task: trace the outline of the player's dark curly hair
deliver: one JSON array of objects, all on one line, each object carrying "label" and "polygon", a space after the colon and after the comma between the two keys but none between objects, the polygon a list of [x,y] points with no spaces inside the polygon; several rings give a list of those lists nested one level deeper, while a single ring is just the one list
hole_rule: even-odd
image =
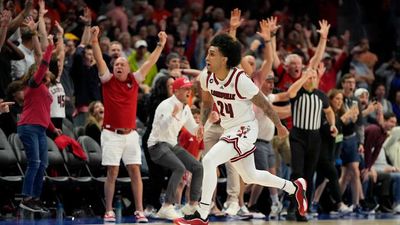
[{"label": "player's dark curly hair", "polygon": [[212,40],[210,46],[218,47],[219,51],[226,57],[228,58],[227,63],[227,67],[230,68],[237,66],[240,62],[241,58],[241,46],[239,42],[227,34],[222,34],[215,36]]}]

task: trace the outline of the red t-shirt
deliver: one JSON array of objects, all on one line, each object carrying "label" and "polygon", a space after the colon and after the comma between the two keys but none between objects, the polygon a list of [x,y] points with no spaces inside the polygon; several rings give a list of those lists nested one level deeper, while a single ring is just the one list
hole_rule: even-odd
[{"label": "red t-shirt", "polygon": [[337,74],[338,72],[342,67],[347,57],[347,53],[343,52],[332,66],[332,68],[324,73],[325,74],[321,77],[318,88],[325,93],[329,92],[331,89],[335,88],[337,79]]},{"label": "red t-shirt", "polygon": [[129,73],[126,81],[122,82],[117,80],[112,73],[110,80],[102,83],[103,98],[104,104],[104,119],[103,126],[106,128],[129,128],[136,129],[136,122],[137,100],[138,95],[139,85],[135,79],[133,74]]},{"label": "red t-shirt", "polygon": [[193,135],[188,131],[184,128],[182,128],[181,132],[178,138],[179,145],[183,147],[185,149],[192,155],[196,158],[200,155],[199,154],[200,150],[204,149],[204,144],[202,140],[200,141],[198,141],[195,135]]},{"label": "red t-shirt", "polygon": [[49,45],[46,50],[43,56],[43,61],[34,75],[32,80],[30,80],[28,85],[24,91],[24,104],[23,109],[18,125],[39,125],[48,128],[52,131],[54,130],[54,126],[51,122],[50,117],[50,106],[53,100],[48,88],[42,81],[46,73],[52,52],[54,46]]},{"label": "red t-shirt", "polygon": [[164,9],[155,9],[152,15],[152,19],[156,20],[157,24],[158,23],[162,20],[166,20],[167,18],[171,16],[171,14],[168,10]]},{"label": "red t-shirt", "polygon": [[[287,91],[290,86],[299,79],[302,77],[300,75],[299,78],[294,78],[288,74],[284,67],[283,63],[281,63],[276,70],[278,79],[278,84],[277,82],[275,86],[276,86],[278,90],[283,91]],[[287,128],[290,129],[294,126],[293,125],[292,117],[289,117],[285,119]]]},{"label": "red t-shirt", "polygon": [[300,79],[301,76],[297,77],[299,78],[294,78],[288,74],[284,67],[283,63],[281,63],[276,70],[276,74],[278,78],[278,82],[275,86],[281,91],[287,91],[290,86],[299,79]]}]

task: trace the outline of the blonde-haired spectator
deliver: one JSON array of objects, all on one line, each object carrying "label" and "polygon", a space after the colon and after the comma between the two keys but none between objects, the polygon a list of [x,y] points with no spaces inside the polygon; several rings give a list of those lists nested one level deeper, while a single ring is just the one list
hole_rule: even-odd
[{"label": "blonde-haired spectator", "polygon": [[103,124],[104,116],[104,105],[99,101],[94,101],[89,104],[89,115],[88,115],[85,127],[85,134],[95,140],[99,145],[101,144],[100,140],[101,132]]}]

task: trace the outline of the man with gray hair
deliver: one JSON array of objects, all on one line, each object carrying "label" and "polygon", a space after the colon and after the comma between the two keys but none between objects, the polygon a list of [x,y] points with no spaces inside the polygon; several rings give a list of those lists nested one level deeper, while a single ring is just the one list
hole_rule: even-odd
[{"label": "man with gray hair", "polygon": [[[381,103],[380,103],[375,100],[369,101],[369,93],[367,89],[363,88],[359,88],[354,92],[354,96],[359,100],[361,107],[362,111],[362,115],[364,118],[371,114],[372,113],[376,113],[377,117],[377,122],[380,124],[384,123],[383,122],[383,114],[382,107]],[[364,119],[363,122],[364,125],[368,125],[368,123],[366,119]]]},{"label": "man with gray hair", "polygon": [[[290,54],[285,58],[284,63],[281,62],[276,51],[274,51],[274,65],[273,65],[276,70],[276,76],[278,77],[278,81],[275,86],[282,91],[286,91],[293,83],[301,77],[302,71],[304,66],[303,64],[303,60],[301,56],[297,54]],[[319,21],[320,28],[317,32],[321,34],[318,45],[315,51],[314,56],[310,59],[308,67],[313,69],[317,69],[318,65],[322,58],[325,50],[327,39],[328,32],[330,25],[325,20]],[[271,40],[275,42],[274,38]]]}]

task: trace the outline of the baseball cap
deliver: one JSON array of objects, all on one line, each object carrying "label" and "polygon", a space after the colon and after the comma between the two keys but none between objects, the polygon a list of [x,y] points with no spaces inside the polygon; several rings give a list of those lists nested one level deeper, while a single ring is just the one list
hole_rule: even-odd
[{"label": "baseball cap", "polygon": [[146,47],[147,49],[148,46],[146,41],[144,40],[138,40],[137,42],[136,40],[135,47],[137,49],[141,47]]},{"label": "baseball cap", "polygon": [[363,51],[360,46],[357,46],[353,48],[351,52],[351,54],[356,54],[364,52]]},{"label": "baseball cap", "polygon": [[363,94],[366,93],[369,95],[369,93],[367,89],[363,88],[360,88],[356,89],[356,90],[354,94],[354,96],[358,98],[359,97]]},{"label": "baseball cap", "polygon": [[79,38],[75,35],[72,33],[65,33],[64,36],[64,38],[68,40],[79,41]]},{"label": "baseball cap", "polygon": [[96,22],[99,23],[103,21],[105,21],[109,18],[105,15],[100,15],[99,17],[98,15]]},{"label": "baseball cap", "polygon": [[177,41],[175,45],[177,47],[185,47],[186,46],[186,42],[184,41]]},{"label": "baseball cap", "polygon": [[273,81],[275,83],[278,81],[276,76],[275,76],[273,71],[270,71],[269,75],[268,73],[265,79],[265,81]]},{"label": "baseball cap", "polygon": [[173,91],[174,91],[181,88],[188,88],[192,87],[192,83],[186,78],[183,77],[181,78],[176,79],[173,83]]},{"label": "baseball cap", "polygon": [[271,73],[267,75],[266,80],[275,80],[274,74]]}]

